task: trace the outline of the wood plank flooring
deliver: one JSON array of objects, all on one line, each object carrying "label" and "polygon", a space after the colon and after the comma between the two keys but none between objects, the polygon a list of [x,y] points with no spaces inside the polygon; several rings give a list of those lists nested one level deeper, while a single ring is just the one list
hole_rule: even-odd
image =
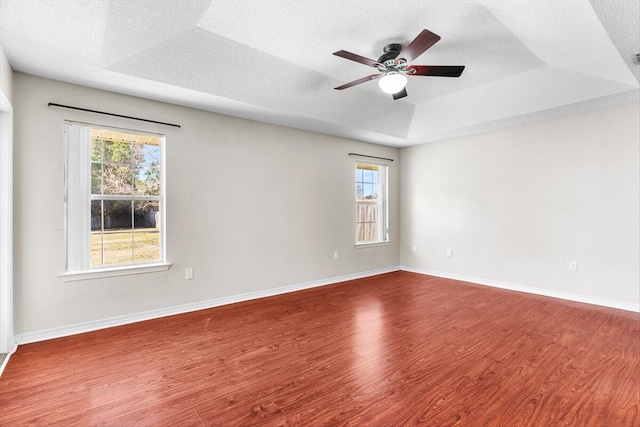
[{"label": "wood plank flooring", "polygon": [[293,425],[398,426],[411,425],[520,426],[640,426],[640,318],[636,313],[524,294],[405,272],[397,272],[303,291],[22,346],[14,353],[0,381],[0,425],[81,426],[180,426]]}]

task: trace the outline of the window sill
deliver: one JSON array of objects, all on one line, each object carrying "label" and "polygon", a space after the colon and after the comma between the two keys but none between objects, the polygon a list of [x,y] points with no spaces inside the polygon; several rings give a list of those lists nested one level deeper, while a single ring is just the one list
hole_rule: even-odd
[{"label": "window sill", "polygon": [[129,266],[111,267],[74,272],[67,272],[60,275],[63,282],[77,281],[112,277],[128,275],[141,274],[164,271],[168,270],[172,263],[155,263],[153,264],[135,265]]},{"label": "window sill", "polygon": [[353,246],[358,249],[372,247],[383,246],[387,246],[389,243],[389,241],[381,241],[379,242],[357,243]]}]

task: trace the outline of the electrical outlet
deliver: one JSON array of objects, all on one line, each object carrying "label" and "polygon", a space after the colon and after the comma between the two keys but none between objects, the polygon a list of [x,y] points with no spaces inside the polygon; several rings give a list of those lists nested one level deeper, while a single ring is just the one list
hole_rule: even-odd
[{"label": "electrical outlet", "polygon": [[194,276],[194,269],[191,267],[185,269],[185,279],[188,280],[192,280]]},{"label": "electrical outlet", "polygon": [[415,245],[413,245],[411,249],[413,253],[417,252],[417,246]]},{"label": "electrical outlet", "polygon": [[451,249],[447,249],[447,255],[448,257],[452,257],[453,255],[453,250]]},{"label": "electrical outlet", "polygon": [[334,251],[333,258],[334,260],[338,260],[339,258],[339,253],[338,251]]},{"label": "electrical outlet", "polygon": [[575,261],[570,261],[569,266],[569,270],[573,271],[577,271],[577,262]]}]

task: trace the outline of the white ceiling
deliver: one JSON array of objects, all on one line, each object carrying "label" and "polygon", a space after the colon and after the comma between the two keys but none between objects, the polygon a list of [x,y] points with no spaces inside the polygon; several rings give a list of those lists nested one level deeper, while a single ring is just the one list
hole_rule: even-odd
[{"label": "white ceiling", "polygon": [[[169,102],[240,117],[393,146],[406,146],[639,100],[640,67],[634,55],[640,52],[640,0],[417,1],[217,0],[0,0],[0,42],[14,70],[64,81]],[[331,55],[342,49],[377,60],[384,45],[396,41],[406,45],[425,28],[443,38],[412,63],[426,65],[466,65],[461,78],[409,77],[407,97],[396,101],[380,91],[375,80],[340,92],[332,88],[376,72],[370,67]],[[89,100],[79,107],[100,109]]]}]

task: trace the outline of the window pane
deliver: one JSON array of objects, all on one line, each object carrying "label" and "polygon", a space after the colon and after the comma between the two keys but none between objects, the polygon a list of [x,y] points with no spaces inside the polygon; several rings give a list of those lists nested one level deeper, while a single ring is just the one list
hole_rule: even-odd
[{"label": "window pane", "polygon": [[131,201],[107,201],[92,201],[91,262],[91,267],[124,264],[132,263],[133,258],[133,238]]},{"label": "window pane", "polygon": [[130,232],[132,228],[132,202],[128,201],[122,201],[106,200],[102,202],[104,206],[103,217],[104,215],[104,230],[109,231],[125,229],[129,229]]},{"label": "window pane", "polygon": [[133,161],[135,177],[135,195],[159,195],[160,175],[160,158],[161,154],[160,147],[160,138],[156,136],[139,135],[135,135],[133,147]]},{"label": "window pane", "polygon": [[376,220],[375,211],[377,211],[377,205],[373,204],[369,202],[362,202],[356,204],[357,209],[356,210],[357,218],[355,219],[359,222],[371,222]]},{"label": "window pane", "polygon": [[159,211],[159,202],[155,201],[136,201],[134,204],[134,262],[151,262],[160,260],[160,239],[159,228],[160,224]]},{"label": "window pane", "polygon": [[100,129],[91,129],[91,161],[102,161],[102,133]]},{"label": "window pane", "polygon": [[362,223],[357,223],[356,226],[356,241],[359,242],[364,241],[364,224]]},{"label": "window pane", "polygon": [[373,178],[372,177],[372,171],[370,170],[363,170],[363,182],[367,183],[371,183]]},{"label": "window pane", "polygon": [[369,223],[364,223],[364,236],[363,240],[366,241],[371,241],[371,224]]},{"label": "window pane", "polygon": [[135,179],[134,178],[135,194],[138,195],[151,195],[155,196],[159,195],[160,189],[160,172],[159,163],[144,164],[134,167]]},{"label": "window pane", "polygon": [[103,243],[102,224],[102,201],[91,201],[91,227],[90,246],[91,250],[90,263],[90,267],[97,267],[102,266]]},{"label": "window pane", "polygon": [[160,161],[160,148],[159,144],[160,142],[158,137],[152,137],[141,135],[134,135],[133,154],[133,164],[151,163]]},{"label": "window pane", "polygon": [[91,163],[91,194],[102,194],[102,169],[103,165],[100,163]]},{"label": "window pane", "polygon": [[98,267],[102,266],[103,242],[103,235],[101,231],[92,231],[91,234],[90,245],[91,243],[91,267]]},{"label": "window pane", "polygon": [[[94,267],[158,261],[160,257],[160,234],[159,201],[116,201],[106,200],[104,201],[92,201],[91,267]],[[101,231],[104,226],[104,233]]]},{"label": "window pane", "polygon": [[368,224],[369,228],[369,234],[370,232],[369,239],[371,241],[376,241],[379,239],[378,236],[378,227],[377,223],[370,223],[372,224]]},{"label": "window pane", "polygon": [[104,130],[103,133],[103,151],[104,161],[108,163],[131,164],[131,135],[114,131]]},{"label": "window pane", "polygon": [[374,183],[378,183],[379,181],[379,172],[377,169],[372,172],[372,182]]},{"label": "window pane", "polygon": [[129,195],[133,194],[133,172],[130,166],[128,165],[105,164],[103,167],[103,190],[104,194],[115,195]]},{"label": "window pane", "polygon": [[128,264],[133,262],[133,233],[131,229],[121,229],[119,230],[105,231],[104,237],[104,265],[111,265]]},{"label": "window pane", "polygon": [[136,201],[134,204],[134,227],[137,229],[153,228],[154,229],[159,228],[159,201]]},{"label": "window pane", "polygon": [[106,200],[101,202],[103,203],[103,226],[104,230],[103,241],[103,248],[104,265],[114,265],[131,263],[133,259],[133,241],[132,218],[132,202],[128,201],[116,201]]},{"label": "window pane", "polygon": [[160,258],[160,234],[158,229],[142,229],[140,230],[136,229],[134,236],[134,257],[133,262],[137,263],[158,261]]},{"label": "window pane", "polygon": [[102,230],[102,201],[98,200],[96,201],[91,201],[91,231]]},{"label": "window pane", "polygon": [[363,184],[364,192],[364,199],[373,199],[373,185],[371,184]]}]

